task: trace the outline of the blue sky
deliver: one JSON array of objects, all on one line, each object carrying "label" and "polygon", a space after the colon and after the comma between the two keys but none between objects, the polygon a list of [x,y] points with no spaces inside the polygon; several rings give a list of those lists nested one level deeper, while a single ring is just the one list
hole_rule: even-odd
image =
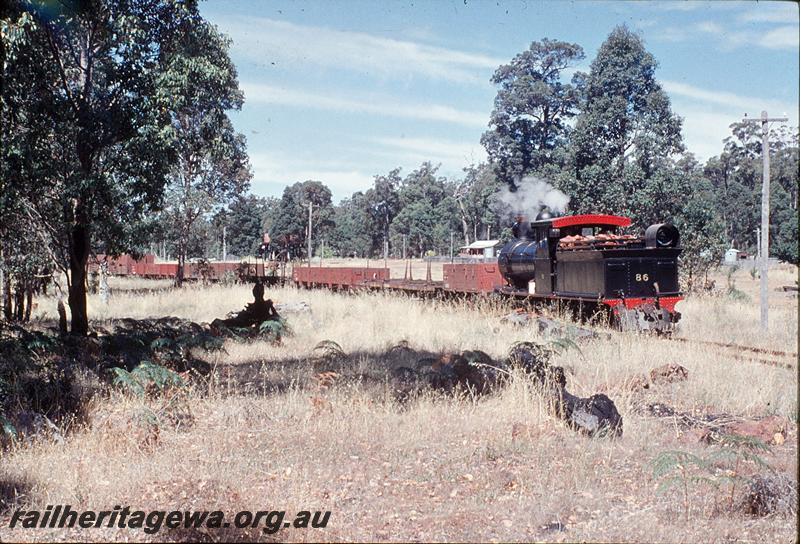
[{"label": "blue sky", "polygon": [[236,128],[246,135],[253,169],[252,192],[264,196],[280,196],[286,185],[312,178],[327,183],[337,201],[371,185],[373,176],[401,166],[406,174],[426,159],[441,164],[442,175],[459,176],[463,167],[486,159],[479,137],[486,129],[496,90],[489,80],[495,68],[543,37],[579,43],[587,54],[579,69],[587,70],[599,47],[615,26],[624,23],[644,37],[646,46],[659,62],[657,77],[671,98],[673,110],[683,118],[686,146],[702,160],[719,153],[730,123],[767,108],[771,116],[787,114],[793,127],[798,125],[799,6],[789,2],[660,2],[540,1],[519,2],[458,0],[383,2],[342,1],[338,2],[208,1],[201,4],[201,12],[234,41],[231,51],[245,95],[243,110],[232,115]]}]

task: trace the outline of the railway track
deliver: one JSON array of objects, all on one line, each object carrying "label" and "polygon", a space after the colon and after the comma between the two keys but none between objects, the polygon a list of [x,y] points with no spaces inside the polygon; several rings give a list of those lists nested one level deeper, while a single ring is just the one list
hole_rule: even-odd
[{"label": "railway track", "polygon": [[[688,338],[676,337],[669,337],[664,340],[694,345],[707,346],[723,351],[729,351],[728,355],[734,359],[749,362],[756,362],[765,365],[793,370],[797,370],[797,353],[785,351],[721,342]],[[765,355],[772,358],[764,358]]]}]

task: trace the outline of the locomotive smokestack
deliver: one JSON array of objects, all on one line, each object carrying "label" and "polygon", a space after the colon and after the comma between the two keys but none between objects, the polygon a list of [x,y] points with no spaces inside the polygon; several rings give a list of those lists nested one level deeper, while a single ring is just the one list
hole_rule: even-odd
[{"label": "locomotive smokestack", "polygon": [[530,240],[530,222],[527,216],[522,215],[518,215],[512,227],[512,232],[514,237],[520,240]]}]

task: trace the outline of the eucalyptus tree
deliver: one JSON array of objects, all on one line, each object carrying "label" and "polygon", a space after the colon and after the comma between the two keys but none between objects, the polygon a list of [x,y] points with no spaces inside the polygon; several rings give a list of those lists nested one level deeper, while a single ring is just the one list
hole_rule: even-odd
[{"label": "eucalyptus tree", "polygon": [[[17,157],[13,182],[19,189],[15,206],[25,212],[47,237],[45,244],[55,261],[66,270],[73,333],[84,334],[89,330],[86,303],[86,265],[94,243],[111,253],[129,250],[142,240],[139,226],[162,206],[166,181],[178,160],[177,106],[182,105],[175,58],[186,41],[199,44],[208,34],[192,41],[186,36],[205,29],[195,0],[77,0],[54,3],[44,0],[13,0],[3,19],[4,29],[10,12],[27,15],[21,33],[2,33],[4,52],[14,39],[26,43],[15,56],[4,58],[3,106],[11,108],[10,116],[22,121],[11,125],[13,135],[5,139]],[[193,57],[199,63],[204,51]],[[6,86],[5,74],[13,75]]]},{"label": "eucalyptus tree", "polygon": [[499,87],[489,122],[490,129],[482,135],[481,140],[498,177],[513,187],[523,176],[538,171],[548,164],[563,162],[563,149],[569,133],[569,120],[577,113],[584,76],[581,72],[574,73],[570,82],[563,81],[568,71],[584,58],[584,51],[579,45],[545,38],[541,41],[533,42],[528,49],[515,56],[508,65],[500,65],[490,81]]},{"label": "eucalyptus tree", "polygon": [[236,69],[228,54],[230,41],[219,33],[216,28],[198,15],[184,21],[164,53],[163,66],[159,81],[160,86],[172,96],[171,126],[176,136],[177,160],[170,172],[164,217],[170,227],[178,258],[176,285],[181,286],[191,237],[196,234],[195,223],[248,189],[251,177],[244,136],[235,131],[227,112],[240,109],[243,102],[243,95],[238,86]]},{"label": "eucalyptus tree", "polygon": [[653,183],[661,184],[660,193],[679,193],[685,189],[671,185],[680,178],[664,174],[663,170],[671,167],[671,159],[684,150],[681,134],[681,119],[672,112],[669,99],[655,76],[657,61],[646,49],[641,38],[624,26],[615,28],[600,48],[586,79],[583,101],[570,142],[570,162],[568,174],[562,177],[560,187],[571,197],[570,206],[574,211],[599,211],[631,214],[636,222],[641,223],[640,208],[651,195],[648,190]]}]

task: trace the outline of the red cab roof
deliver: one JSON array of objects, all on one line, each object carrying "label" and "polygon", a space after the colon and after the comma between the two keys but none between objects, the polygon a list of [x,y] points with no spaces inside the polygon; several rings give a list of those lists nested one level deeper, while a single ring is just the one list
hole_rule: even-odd
[{"label": "red cab roof", "polygon": [[552,220],[552,227],[556,228],[560,228],[572,226],[588,225],[608,225],[622,227],[630,226],[631,222],[630,218],[620,216],[600,214],[586,214],[582,215],[576,215],[556,218]]}]

